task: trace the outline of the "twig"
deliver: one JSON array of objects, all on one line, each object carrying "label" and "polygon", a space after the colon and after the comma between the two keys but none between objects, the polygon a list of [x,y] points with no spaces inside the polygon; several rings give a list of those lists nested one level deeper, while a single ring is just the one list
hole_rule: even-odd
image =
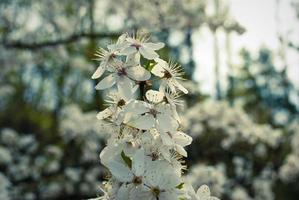
[{"label": "twig", "polygon": [[94,39],[98,38],[115,37],[119,35],[118,33],[86,33],[82,32],[84,33],[76,33],[67,37],[59,39],[53,40],[49,40],[38,42],[26,42],[17,40],[15,41],[2,41],[2,45],[7,48],[23,49],[34,50],[47,47],[52,47],[65,44],[76,42],[80,40],[85,38]]}]

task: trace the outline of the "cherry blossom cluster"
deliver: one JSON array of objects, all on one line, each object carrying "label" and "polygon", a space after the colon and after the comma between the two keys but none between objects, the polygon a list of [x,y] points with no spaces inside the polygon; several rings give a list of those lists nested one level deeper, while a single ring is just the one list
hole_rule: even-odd
[{"label": "cherry blossom cluster", "polygon": [[298,163],[299,157],[299,122],[295,119],[289,126],[287,130],[290,135],[290,139],[286,141],[290,144],[291,148],[291,152],[287,155],[283,164],[280,168],[279,171],[279,176],[282,181],[286,183],[290,183],[295,182],[299,180],[299,161]]},{"label": "cherry blossom cluster", "polygon": [[101,63],[91,78],[100,80],[95,88],[99,90],[111,89],[106,94],[108,107],[96,115],[99,120],[110,123],[109,130],[111,134],[106,146],[102,151],[100,155],[101,162],[110,172],[108,179],[103,185],[104,195],[97,199],[138,200],[164,200],[187,199],[207,200],[218,199],[210,196],[209,188],[205,185],[201,186],[195,194],[194,189],[183,182],[182,173],[186,168],[182,159],[188,155],[184,147],[192,143],[192,138],[180,130],[180,118],[175,108],[181,105],[182,101],[178,99],[182,93],[188,93],[181,83],[183,72],[180,66],[172,62],[167,62],[160,58],[157,52],[165,46],[162,42],[155,43],[149,42],[149,36],[139,32],[133,35],[125,34],[120,36],[115,44],[109,45],[107,49],[100,49],[96,55]]}]

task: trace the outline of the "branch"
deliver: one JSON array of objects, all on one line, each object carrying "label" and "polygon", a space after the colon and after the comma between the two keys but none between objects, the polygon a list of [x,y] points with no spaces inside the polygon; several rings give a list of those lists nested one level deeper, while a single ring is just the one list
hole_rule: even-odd
[{"label": "branch", "polygon": [[117,33],[86,33],[82,32],[84,33],[76,33],[65,38],[58,39],[54,40],[49,40],[38,42],[30,42],[32,43],[22,41],[18,41],[18,40],[9,42],[4,40],[2,43],[3,46],[7,48],[24,49],[32,50],[36,50],[41,48],[58,46],[59,45],[67,44],[79,41],[80,40],[86,38],[93,39],[100,38],[115,37],[120,35]]}]

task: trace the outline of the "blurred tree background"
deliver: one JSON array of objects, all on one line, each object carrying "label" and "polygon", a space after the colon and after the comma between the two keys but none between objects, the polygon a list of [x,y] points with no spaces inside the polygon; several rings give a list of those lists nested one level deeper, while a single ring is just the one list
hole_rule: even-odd
[{"label": "blurred tree background", "polygon": [[[299,90],[288,77],[289,66],[286,60],[287,49],[291,49],[299,54],[299,44],[290,40],[282,33],[278,32],[277,37],[280,43],[280,48],[278,53],[266,47],[261,47],[258,52],[252,52],[244,47],[239,56],[242,62],[239,66],[232,63],[232,35],[241,35],[246,33],[246,28],[230,15],[229,2],[220,0],[126,0],[67,0],[63,1],[19,0],[0,0],[0,7],[0,200],[63,199],[80,199],[94,197],[100,193],[100,186],[106,172],[100,164],[98,156],[109,134],[102,132],[102,125],[96,118],[96,112],[104,108],[105,94],[94,90],[95,82],[90,78],[99,63],[95,59],[95,52],[100,46],[104,47],[124,32],[133,32],[140,29],[151,33],[153,40],[163,41],[167,46],[160,52],[164,58],[178,61],[186,70],[185,85],[190,92],[184,100],[187,109],[182,109],[184,128],[195,140],[188,150],[189,156],[187,163],[190,168],[186,173],[186,178],[195,185],[208,184],[214,194],[224,199],[243,200],[253,199],[262,200],[278,199],[282,200],[297,199],[299,195]],[[197,34],[203,28],[209,28],[213,41],[214,66],[205,66],[213,68],[215,79],[215,95],[203,94],[194,78],[196,65],[194,47]],[[222,50],[227,56],[227,88],[222,85],[220,72],[220,54]],[[220,48],[219,31],[225,35],[225,49]],[[299,20],[299,1],[291,2]],[[283,68],[277,69],[277,58],[282,64]]]}]

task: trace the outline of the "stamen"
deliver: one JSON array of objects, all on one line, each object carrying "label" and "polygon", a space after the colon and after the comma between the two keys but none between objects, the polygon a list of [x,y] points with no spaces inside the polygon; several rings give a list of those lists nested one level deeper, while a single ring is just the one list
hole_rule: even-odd
[{"label": "stamen", "polygon": [[164,77],[167,79],[172,78],[172,75],[169,71],[165,70],[164,73]]},{"label": "stamen", "polygon": [[120,107],[124,106],[126,104],[125,100],[121,99],[117,102],[117,106]]},{"label": "stamen", "polygon": [[153,187],[155,188],[151,188],[152,193],[157,197],[159,196],[161,191],[160,190],[159,188]]},{"label": "stamen", "polygon": [[142,183],[142,177],[136,176],[135,175],[132,181],[132,183],[135,183],[133,184],[138,185]]},{"label": "stamen", "polygon": [[159,158],[159,157],[158,153],[153,152],[151,155],[152,161],[158,160]]},{"label": "stamen", "polygon": [[158,111],[154,109],[150,109],[148,113],[152,115],[153,115],[154,119],[155,118],[157,117],[157,113],[158,114],[160,113]]},{"label": "stamen", "polygon": [[126,69],[124,68],[120,68],[119,70],[118,68],[117,74],[120,76],[126,76],[127,74]]},{"label": "stamen", "polygon": [[140,44],[134,43],[136,44],[132,44],[131,46],[136,48],[138,51],[141,46]]}]

